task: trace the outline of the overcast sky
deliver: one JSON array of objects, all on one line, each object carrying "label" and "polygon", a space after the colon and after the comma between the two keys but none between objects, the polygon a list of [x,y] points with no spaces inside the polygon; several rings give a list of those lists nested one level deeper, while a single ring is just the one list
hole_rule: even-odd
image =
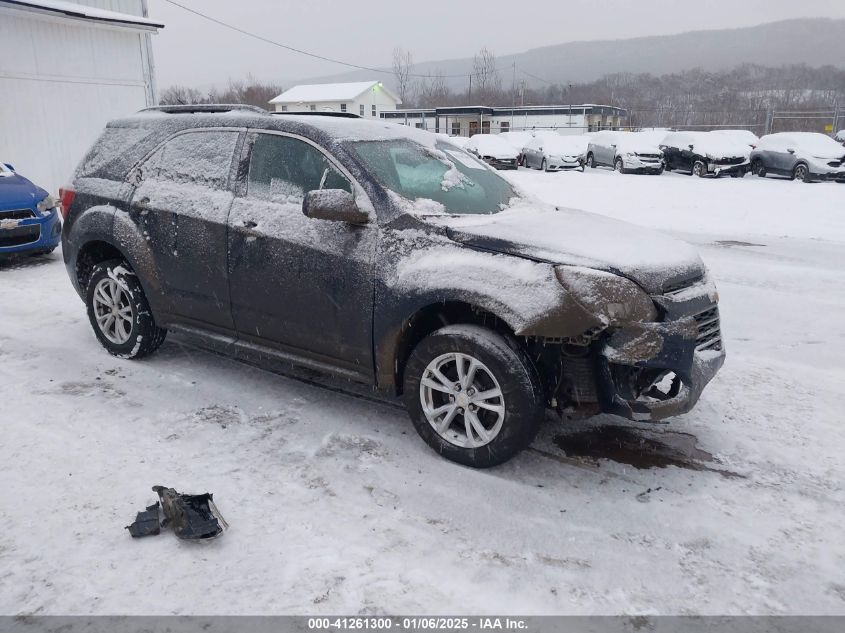
[{"label": "overcast sky", "polygon": [[[395,46],[411,50],[417,62],[471,56],[485,45],[498,55],[520,52],[531,48],[580,40],[612,39],[677,33],[690,30],[740,27],[795,17],[822,17],[845,18],[845,1],[841,0],[650,0],[488,0],[472,2],[465,0],[358,0],[353,2],[340,0],[176,0],[181,3],[230,24],[300,49],[366,66],[389,66]],[[201,87],[224,84],[229,78],[242,78],[251,72],[256,78],[288,84],[293,80],[346,71],[343,66],[315,60],[263,43],[204,20],[162,0],[149,0],[150,16],[163,21],[167,27],[153,37],[158,83],[162,88],[175,83]]]}]

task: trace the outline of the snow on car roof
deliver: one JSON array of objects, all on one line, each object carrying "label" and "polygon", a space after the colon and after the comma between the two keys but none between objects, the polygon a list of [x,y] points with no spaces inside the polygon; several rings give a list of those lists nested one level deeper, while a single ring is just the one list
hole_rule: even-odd
[{"label": "snow on car roof", "polygon": [[761,138],[758,149],[765,149],[778,147],[784,144],[795,144],[797,149],[810,155],[820,158],[840,158],[843,153],[843,147],[830,137],[824,134],[811,132],[783,132],[767,135]]},{"label": "snow on car roof", "polygon": [[136,15],[118,12],[84,5],[64,0],[3,0],[3,4],[12,5],[16,8],[57,15],[64,17],[106,23],[121,26],[134,26],[155,29],[164,28],[164,24],[159,21]]},{"label": "snow on car roof", "polygon": [[721,134],[714,131],[703,132],[699,131],[682,131],[667,134],[661,145],[677,148],[685,147],[691,143],[695,151],[700,154],[723,157],[749,156],[751,148],[748,143],[732,135]]},{"label": "snow on car roof", "polygon": [[749,145],[756,145],[759,141],[759,137],[751,131],[742,129],[721,129],[712,131],[713,134],[726,136],[736,138],[736,139]]},{"label": "snow on car roof", "polygon": [[270,104],[284,103],[349,101],[353,100],[365,92],[376,87],[386,92],[392,97],[396,98],[397,102],[402,103],[376,79],[371,81],[340,83],[312,84],[296,85],[284,92],[269,101]]},{"label": "snow on car roof", "polygon": [[474,149],[479,152],[484,154],[495,155],[496,158],[515,158],[517,152],[511,144],[495,135],[487,134],[476,134],[470,138],[468,143],[465,146],[466,149]]},{"label": "snow on car roof", "polygon": [[556,135],[553,137],[543,137],[542,142],[545,150],[551,152],[585,152],[590,141],[589,137],[581,135]]}]

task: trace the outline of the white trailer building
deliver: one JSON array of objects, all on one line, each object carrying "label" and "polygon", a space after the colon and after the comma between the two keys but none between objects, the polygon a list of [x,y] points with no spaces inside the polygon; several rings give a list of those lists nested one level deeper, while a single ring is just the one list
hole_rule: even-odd
[{"label": "white trailer building", "polygon": [[147,17],[147,1],[141,0],[0,0],[0,161],[12,164],[20,173],[55,195],[59,187],[68,181],[76,165],[108,121],[156,103],[153,61],[150,37],[164,25]]},{"label": "white trailer building", "polygon": [[382,113],[382,118],[391,122],[404,124],[434,132],[444,133],[454,136],[472,136],[478,133],[498,133],[510,131],[535,130],[543,129],[556,131],[562,134],[579,134],[607,129],[617,129],[622,126],[626,110],[613,106],[590,104],[572,105],[523,106],[505,107],[471,106],[440,107],[429,109],[409,109]]},{"label": "white trailer building", "polygon": [[378,81],[303,85],[294,86],[268,102],[278,112],[303,112],[312,111],[345,112],[365,117],[379,117],[382,113],[395,111],[401,100]]}]

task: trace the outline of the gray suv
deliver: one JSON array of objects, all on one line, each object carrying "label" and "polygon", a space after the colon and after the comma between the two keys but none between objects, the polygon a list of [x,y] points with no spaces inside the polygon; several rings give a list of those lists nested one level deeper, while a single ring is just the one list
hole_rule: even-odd
[{"label": "gray suv", "polygon": [[63,256],[71,282],[84,302],[93,332],[108,353],[135,359],[155,352],[169,332],[177,332],[203,346],[272,368],[300,367],[363,384],[388,396],[401,395],[417,432],[437,453],[464,464],[485,468],[505,461],[531,442],[547,409],[569,417],[605,412],[640,421],[661,419],[690,410],[724,361],[716,290],[693,247],[660,234],[579,211],[549,207],[522,195],[482,161],[428,132],[340,115],[288,115],[235,106],[161,107],[110,123],[77,170],[72,186],[64,191]]}]

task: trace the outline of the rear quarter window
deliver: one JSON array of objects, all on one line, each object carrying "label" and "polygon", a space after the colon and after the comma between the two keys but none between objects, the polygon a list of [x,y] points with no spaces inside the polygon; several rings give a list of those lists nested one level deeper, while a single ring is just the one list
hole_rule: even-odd
[{"label": "rear quarter window", "polygon": [[125,173],[121,173],[131,156],[136,156],[135,161],[152,148],[148,140],[153,135],[153,130],[148,128],[134,128],[108,127],[103,132],[80,163],[75,173],[76,178],[96,177],[114,179],[122,179]]}]

